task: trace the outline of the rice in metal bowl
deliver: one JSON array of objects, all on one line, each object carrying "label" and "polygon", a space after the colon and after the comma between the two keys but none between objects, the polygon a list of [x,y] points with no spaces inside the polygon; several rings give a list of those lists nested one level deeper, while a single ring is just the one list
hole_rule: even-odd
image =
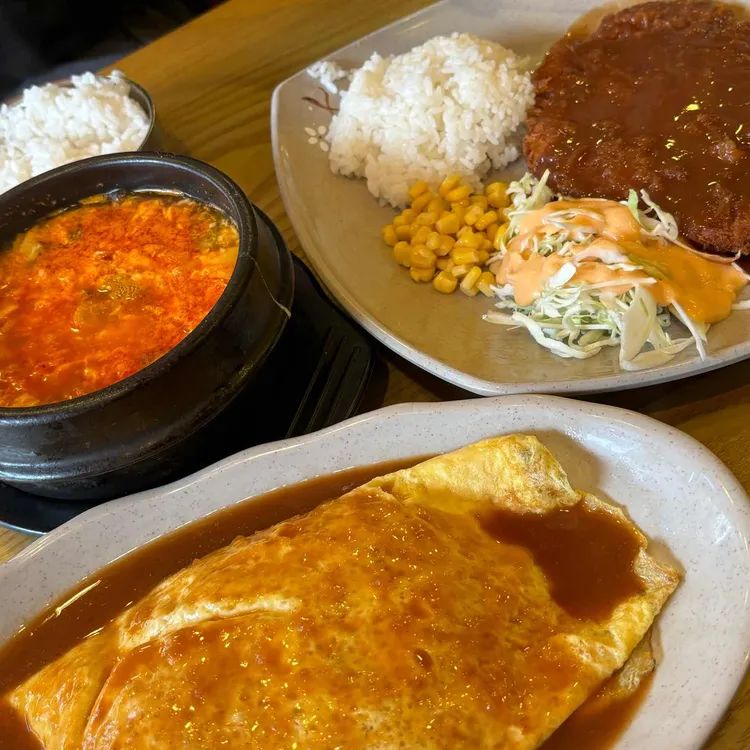
[{"label": "rice in metal bowl", "polygon": [[130,85],[121,73],[113,72],[109,77],[100,77],[90,73],[72,77],[69,85],[51,83],[26,89],[17,102],[0,106],[0,194],[30,178],[59,166],[90,156],[138,150],[149,131],[149,119],[141,106],[130,97]]}]

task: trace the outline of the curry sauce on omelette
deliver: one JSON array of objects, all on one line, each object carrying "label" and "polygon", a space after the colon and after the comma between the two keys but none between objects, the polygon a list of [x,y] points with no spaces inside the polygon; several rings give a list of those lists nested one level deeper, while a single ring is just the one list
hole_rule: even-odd
[{"label": "curry sauce on omelette", "polygon": [[658,612],[679,582],[679,573],[648,555],[646,537],[616,508],[571,488],[560,465],[536,438],[518,435],[491,439],[372,480],[321,506],[210,553],[172,576],[53,661],[10,688],[3,699],[47,750],[83,750],[167,748],[347,748],[513,748],[538,748],[639,649]]}]

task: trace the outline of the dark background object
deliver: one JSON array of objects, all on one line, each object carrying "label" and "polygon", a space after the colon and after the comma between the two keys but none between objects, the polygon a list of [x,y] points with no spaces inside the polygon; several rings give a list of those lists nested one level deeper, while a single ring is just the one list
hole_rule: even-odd
[{"label": "dark background object", "polygon": [[[217,422],[212,451],[194,456],[187,470],[194,472],[214,461],[254,445],[300,435],[326,427],[379,406],[382,402],[387,382],[386,367],[374,352],[375,343],[330,302],[310,273],[298,259],[294,259],[295,291],[291,319],[255,384],[233,402]],[[92,503],[74,503],[43,498],[0,483],[0,524],[32,533],[48,532],[92,506]],[[274,227],[278,241],[282,241]]]},{"label": "dark background object", "polygon": [[112,190],[173,189],[218,207],[236,223],[240,237],[238,261],[226,289],[206,318],[176,347],[143,370],[111,386],[73,400],[39,407],[0,409],[0,481],[45,496],[78,500],[103,500],[157,485],[189,472],[185,467],[193,442],[201,444],[197,431],[220,413],[259,370],[284,328],[293,293],[293,273],[290,252],[277,240],[235,183],[213,167],[189,158],[161,154],[133,153],[96,157],[67,165],[32,179],[0,196],[0,238],[7,240],[53,210],[73,205],[84,197]]},{"label": "dark background object", "polygon": [[78,60],[87,59],[86,64],[71,71],[93,70],[110,64],[218,4],[217,0],[122,0],[116,3],[106,4],[92,0],[1,0],[0,5],[0,97],[8,96],[30,83],[39,83],[64,74],[50,76],[50,71]]}]

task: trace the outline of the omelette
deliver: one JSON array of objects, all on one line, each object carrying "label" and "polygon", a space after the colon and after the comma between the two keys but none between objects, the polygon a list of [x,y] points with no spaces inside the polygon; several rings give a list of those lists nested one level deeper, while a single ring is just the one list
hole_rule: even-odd
[{"label": "omelette", "polygon": [[192,750],[205,749],[374,750],[463,748],[528,750],[538,747],[627,661],[678,584],[681,574],[648,555],[646,538],[618,509],[571,487],[561,466],[535,437],[514,435],[490,439],[375,479],[311,511],[217,550],[167,579],[107,624],[5,696],[47,750]]}]

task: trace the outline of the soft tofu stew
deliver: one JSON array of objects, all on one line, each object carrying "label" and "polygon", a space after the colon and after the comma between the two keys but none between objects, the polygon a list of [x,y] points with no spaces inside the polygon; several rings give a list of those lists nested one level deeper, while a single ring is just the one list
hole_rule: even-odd
[{"label": "soft tofu stew", "polygon": [[239,242],[237,228],[217,209],[181,195],[142,192],[131,194],[94,196],[65,211],[50,215],[16,237],[0,255],[0,407],[29,407],[64,401],[102,389],[138,372],[178,345],[204,318],[223,293],[236,264]]}]

